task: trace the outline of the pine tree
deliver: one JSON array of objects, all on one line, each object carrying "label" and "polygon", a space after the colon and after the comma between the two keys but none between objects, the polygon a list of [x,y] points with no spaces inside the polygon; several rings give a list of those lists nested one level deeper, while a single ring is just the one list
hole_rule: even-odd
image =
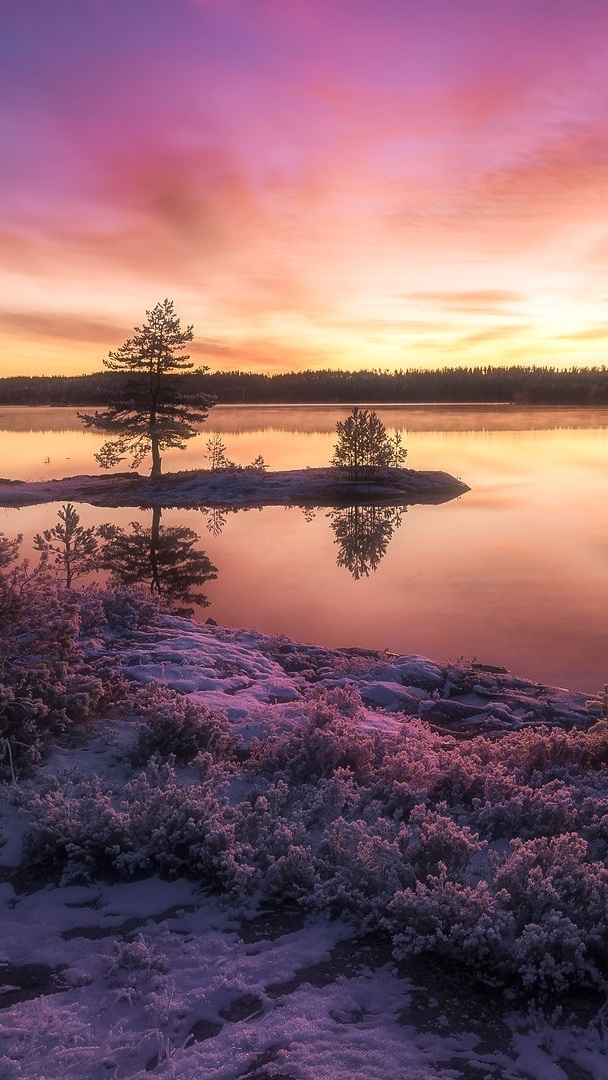
[{"label": "pine tree", "polygon": [[226,456],[226,446],[219,433],[214,433],[206,442],[207,453],[204,455],[209,459],[211,472],[215,472],[230,467],[233,463],[228,460]]},{"label": "pine tree", "polygon": [[383,468],[400,466],[405,458],[406,451],[401,444],[401,438],[398,433],[392,440],[388,435],[385,426],[375,411],[354,407],[350,415],[335,425],[338,436],[331,464],[344,469],[349,478],[355,480],[375,476]]},{"label": "pine tree", "polygon": [[[89,414],[79,414],[86,427],[106,432],[114,437],[104,444],[96,457],[103,468],[110,468],[130,455],[132,468],[136,468],[149,453],[152,459],[151,477],[160,477],[162,470],[162,452],[169,448],[185,449],[186,441],[198,434],[197,425],[205,420],[214,400],[201,392],[189,393],[174,376],[193,369],[189,356],[182,351],[193,337],[193,326],[182,329],[172,301],[166,299],[147,313],[148,318],[143,327],[135,327],[133,335],[117,350],[110,353],[104,364],[113,371],[132,373],[134,377],[126,384],[122,397],[104,410]],[[196,374],[205,374],[209,368],[196,369]]]},{"label": "pine tree", "polygon": [[93,527],[86,528],[81,525],[79,514],[70,502],[62,506],[58,512],[59,524],[34,536],[34,548],[43,553],[44,557],[54,556],[53,562],[63,573],[66,586],[70,588],[74,578],[90,572],[98,566],[98,549],[97,530]]}]

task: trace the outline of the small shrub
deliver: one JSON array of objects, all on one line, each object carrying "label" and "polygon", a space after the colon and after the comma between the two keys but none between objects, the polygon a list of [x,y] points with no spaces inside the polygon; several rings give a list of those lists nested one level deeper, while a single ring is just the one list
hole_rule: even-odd
[{"label": "small shrub", "polygon": [[33,796],[27,803],[27,809],[33,821],[24,838],[23,859],[25,867],[39,876],[57,880],[61,875],[65,882],[84,876],[88,879],[107,876],[112,870],[119,855],[126,850],[128,843],[124,820],[114,805],[111,792],[103,786],[98,777],[88,778],[64,776],[50,781],[42,792]]},{"label": "small shrub", "polygon": [[159,614],[163,609],[162,599],[158,596],[142,588],[115,585],[104,594],[103,599],[104,612],[109,627],[116,630],[127,629],[141,629],[154,624]]},{"label": "small shrub", "polygon": [[230,734],[229,725],[225,715],[209,709],[203,704],[192,701],[160,683],[154,683],[139,690],[134,700],[135,706],[144,719],[138,727],[137,742],[130,755],[130,760],[137,765],[145,764],[153,754],[164,760],[172,757],[178,762],[190,762],[201,752],[210,752],[216,761],[230,756],[237,744]]}]

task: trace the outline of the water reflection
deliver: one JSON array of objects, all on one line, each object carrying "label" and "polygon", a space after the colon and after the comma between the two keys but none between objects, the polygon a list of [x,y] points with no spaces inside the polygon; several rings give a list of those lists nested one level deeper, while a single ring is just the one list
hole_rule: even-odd
[{"label": "water reflection", "polygon": [[200,511],[204,518],[207,531],[211,533],[212,536],[217,537],[221,535],[226,525],[229,510],[225,508],[215,507],[201,507]]},{"label": "water reflection", "polygon": [[407,510],[407,506],[369,506],[353,505],[333,510],[327,517],[335,536],[334,544],[338,545],[337,566],[347,569],[355,580],[369,576],[370,572],[375,571],[384,557],[393,534],[400,527],[403,516]]},{"label": "water reflection", "polygon": [[[190,527],[202,535],[198,545],[220,569],[218,579],[197,587],[209,593],[210,613],[223,625],[250,627],[334,647],[347,645],[419,653],[442,659],[477,656],[482,663],[503,664],[518,674],[590,692],[603,685],[608,675],[607,565],[608,509],[608,409],[426,408],[373,406],[389,430],[407,432],[411,468],[447,470],[471,485],[466,498],[439,506],[417,506],[408,513],[407,528],[396,529],[378,569],[356,580],[335,562],[341,551],[325,509],[308,524],[300,509],[288,506],[222,515],[175,508],[163,511],[163,524]],[[230,457],[245,465],[261,450],[271,470],[325,466],[331,457],[336,422],[349,408],[235,408],[219,406],[212,410],[199,444],[176,456],[170,469],[199,468],[204,462],[204,440],[216,430],[230,446]],[[5,408],[0,409],[0,475],[22,480],[91,473],[97,444],[91,432],[82,432],[74,410],[73,430],[66,431],[69,410],[24,410],[23,424]],[[11,537],[23,532],[23,556],[36,559],[31,539],[52,524],[59,505],[2,510],[0,525]],[[107,508],[78,506],[84,527],[110,520],[130,534],[132,518],[149,528],[149,515],[130,508]]]},{"label": "water reflection", "polygon": [[109,523],[100,526],[99,533],[105,541],[100,554],[100,566],[109,572],[111,580],[126,585],[143,584],[153,593],[167,599],[175,611],[176,603],[182,602],[181,612],[190,614],[194,608],[182,606],[184,602],[188,605],[210,606],[207,597],[199,588],[208,581],[217,578],[218,572],[206,554],[195,546],[199,540],[198,533],[184,525],[167,527],[161,525],[162,508],[154,507],[151,511],[151,522],[148,528],[136,521],[131,522],[131,532]]}]

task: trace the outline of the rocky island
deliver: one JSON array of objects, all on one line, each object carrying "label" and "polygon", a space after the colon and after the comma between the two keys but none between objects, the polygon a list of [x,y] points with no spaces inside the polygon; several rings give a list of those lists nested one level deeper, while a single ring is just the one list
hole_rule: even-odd
[{"label": "rocky island", "polygon": [[28,482],[0,479],[0,506],[20,506],[68,500],[102,506],[216,507],[225,509],[288,504],[306,507],[314,506],[436,504],[458,497],[470,489],[465,483],[445,472],[389,468],[377,476],[355,480],[346,478],[340,469],[330,467],[270,472],[248,468],[186,471],[171,473],[152,479],[135,472],[106,475],[83,475],[50,481]]}]

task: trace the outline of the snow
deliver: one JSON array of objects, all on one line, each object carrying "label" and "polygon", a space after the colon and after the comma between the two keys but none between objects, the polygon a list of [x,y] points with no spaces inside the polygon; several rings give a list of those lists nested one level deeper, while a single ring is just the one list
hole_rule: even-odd
[{"label": "snow", "polygon": [[[468,1080],[472,1077],[513,1080],[604,1080],[608,1073],[608,1044],[601,1024],[570,1026],[502,1000],[491,1007],[491,993],[467,988],[450,970],[448,977],[418,958],[395,961],[385,935],[357,929],[347,913],[330,919],[325,911],[306,910],[289,898],[259,909],[255,895],[213,895],[202,881],[146,875],[120,881],[75,877],[30,887],[15,876],[28,810],[46,783],[57,777],[98,776],[112,784],[118,801],[132,774],[124,755],[136,732],[132,719],[107,714],[75,739],[58,742],[31,779],[6,785],[0,813],[7,841],[0,851],[0,1076],[9,1080],[88,1080],[153,1076],[166,1080],[232,1080],[245,1075],[264,1080],[274,1076],[299,1080]],[[282,666],[288,656],[306,659],[302,669],[317,672],[313,688],[358,687],[365,707],[357,722],[362,732],[405,736],[415,745],[427,716],[438,707],[467,706],[467,694],[475,694],[467,717],[452,716],[452,731],[484,722],[495,732],[533,722],[515,714],[511,676],[498,674],[481,684],[479,672],[454,672],[420,656],[359,655],[268,637],[251,630],[207,626],[163,615],[152,629],[117,632],[110,642],[114,666],[137,685],[173,687],[192,701],[223,712],[242,744],[300,730],[312,686],[305,675]],[[588,715],[580,695],[535,686],[534,705],[551,724],[564,712],[575,722]],[[91,656],[103,656],[101,639],[86,643]],[[599,739],[605,723],[596,724]]]}]

